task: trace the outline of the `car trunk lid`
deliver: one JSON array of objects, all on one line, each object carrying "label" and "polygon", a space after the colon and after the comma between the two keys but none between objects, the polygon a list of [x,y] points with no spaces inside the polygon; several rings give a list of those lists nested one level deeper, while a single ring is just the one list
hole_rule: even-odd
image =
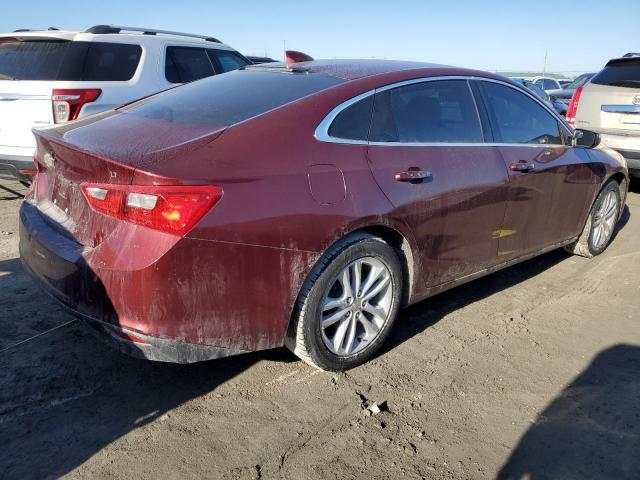
[{"label": "car trunk lid", "polygon": [[[38,209],[52,225],[64,234],[89,247],[97,247],[111,231],[118,227],[119,220],[92,210],[81,190],[82,183],[124,185],[130,184],[137,169],[170,159],[178,150],[186,151],[208,143],[219,136],[223,129],[203,131],[185,128],[168,128],[162,124],[132,116],[116,121],[113,117],[126,117],[121,114],[109,112],[94,126],[95,119],[86,122],[80,121],[62,127],[34,131],[37,141],[37,159],[39,170],[35,184],[35,199]],[[149,183],[154,183],[153,178],[147,177]],[[177,179],[171,183],[180,184]],[[152,136],[147,129],[155,132]]]},{"label": "car trunk lid", "polygon": [[589,84],[584,90],[581,96],[576,117],[576,128],[591,130],[602,133],[623,134],[627,132],[631,134],[640,131],[640,88],[617,87],[607,85]]}]

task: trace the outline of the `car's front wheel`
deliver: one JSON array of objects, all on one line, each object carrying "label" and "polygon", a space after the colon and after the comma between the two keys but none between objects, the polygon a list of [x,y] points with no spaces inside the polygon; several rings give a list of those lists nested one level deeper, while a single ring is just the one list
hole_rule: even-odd
[{"label": "car's front wheel", "polygon": [[378,237],[366,234],[354,234],[343,239],[329,249],[317,263],[304,285],[297,301],[286,343],[287,347],[303,360],[319,369],[338,371],[349,369],[365,362],[374,356],[387,338],[399,310],[402,288],[402,269],[398,255],[395,250]]},{"label": "car's front wheel", "polygon": [[583,231],[577,241],[564,248],[571,253],[590,258],[600,254],[606,249],[612,238],[620,214],[621,204],[621,199],[620,188],[617,182],[610,180],[602,189],[596,198],[586,223]]}]

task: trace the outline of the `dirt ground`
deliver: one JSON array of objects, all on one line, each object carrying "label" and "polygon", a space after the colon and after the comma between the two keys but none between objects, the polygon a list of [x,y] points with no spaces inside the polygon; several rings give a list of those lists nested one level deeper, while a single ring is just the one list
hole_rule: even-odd
[{"label": "dirt ground", "polygon": [[0,189],[0,478],[94,477],[99,478],[350,479],[527,478],[531,479],[640,478],[640,186],[636,183],[613,245],[597,259],[587,260],[556,251],[428,300],[403,312],[385,352],[370,363],[340,375],[317,372],[282,349],[186,366],[152,363],[129,358],[98,342],[84,327],[33,286],[19,264],[17,214],[24,187],[5,181]]}]

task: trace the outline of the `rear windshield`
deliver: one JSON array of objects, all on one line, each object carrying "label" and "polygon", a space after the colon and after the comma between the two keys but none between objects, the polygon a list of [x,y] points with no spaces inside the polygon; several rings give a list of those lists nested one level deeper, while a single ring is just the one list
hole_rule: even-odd
[{"label": "rear windshield", "polygon": [[636,88],[640,87],[640,59],[633,58],[622,59],[609,62],[605,68],[593,77],[591,83],[603,85],[625,87]]},{"label": "rear windshield", "polygon": [[139,45],[101,42],[49,41],[1,41],[0,46],[0,80],[95,81],[125,81],[132,78],[140,61],[142,50]]},{"label": "rear windshield", "polygon": [[222,127],[229,126],[330,87],[344,82],[344,80],[329,76],[317,74],[293,73],[237,70],[231,72],[206,78],[159,94],[122,108],[124,112],[152,119],[165,121],[169,123],[211,127]]}]

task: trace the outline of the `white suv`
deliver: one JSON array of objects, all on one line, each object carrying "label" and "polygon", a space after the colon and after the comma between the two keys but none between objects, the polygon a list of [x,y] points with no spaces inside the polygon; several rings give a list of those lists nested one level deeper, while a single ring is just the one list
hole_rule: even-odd
[{"label": "white suv", "polygon": [[0,35],[0,178],[16,178],[28,182],[34,168],[32,159],[36,143],[30,129],[54,123],[62,123],[107,110],[179,84],[239,68],[252,63],[232,48],[211,37],[149,29],[100,25],[81,32],[52,30],[42,31],[19,31]]},{"label": "white suv", "polygon": [[566,117],[568,122],[577,129],[589,130],[599,133],[603,144],[617,151],[626,159],[630,174],[640,178],[640,53],[629,53],[621,58],[610,60],[603,69],[592,78],[590,82],[579,88],[574,92]]}]

